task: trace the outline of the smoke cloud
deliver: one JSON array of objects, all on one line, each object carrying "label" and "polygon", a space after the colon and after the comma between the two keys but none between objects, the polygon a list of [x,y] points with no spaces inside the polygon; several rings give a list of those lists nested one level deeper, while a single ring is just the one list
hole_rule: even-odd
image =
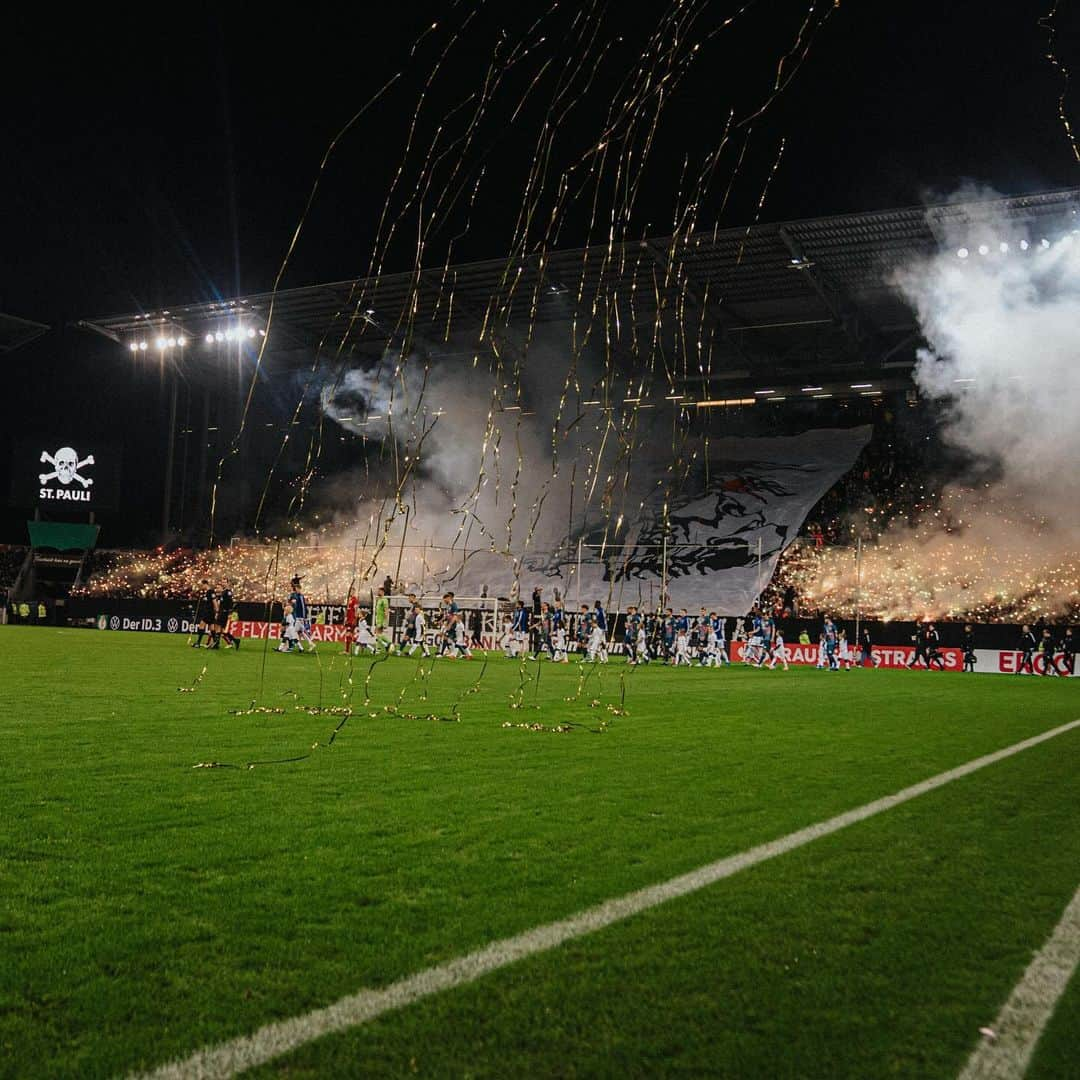
[{"label": "smoke cloud", "polygon": [[1077,221],[1064,222],[1052,236],[1030,233],[990,211],[979,221],[955,227],[944,251],[899,273],[896,283],[915,310],[929,347],[921,351],[914,377],[922,392],[947,404],[946,437],[996,474],[995,495],[1022,497],[1029,510],[1060,528],[1080,527],[1080,477],[1071,466],[1080,459],[1080,238],[1075,232]]},{"label": "smoke cloud", "polygon": [[[322,494],[339,513],[345,540],[360,535],[366,546],[382,530],[390,562],[402,551],[402,582],[480,592],[480,586],[518,575],[523,565],[540,574],[567,551],[570,536],[595,524],[615,542],[630,494],[615,483],[616,462],[625,471],[644,438],[637,422],[581,409],[579,403],[611,390],[616,377],[573,349],[570,324],[551,326],[530,341],[526,363],[510,342],[501,342],[502,363],[488,366],[451,347],[429,346],[403,360],[389,352],[374,367],[350,369],[320,392],[323,413],[344,428],[371,441],[379,464],[335,478]],[[564,575],[555,584],[567,585]]]},{"label": "smoke cloud", "polygon": [[1068,218],[1030,225],[1005,216],[986,191],[976,193],[982,202],[973,206],[971,190],[960,193],[963,213],[935,216],[935,223],[946,222],[940,251],[901,268],[893,283],[916,312],[927,346],[919,352],[914,376],[921,393],[942,406],[944,442],[960,451],[968,467],[942,490],[939,511],[913,526],[896,522],[864,553],[860,583],[855,582],[854,560],[840,552],[823,554],[801,584],[817,605],[852,611],[858,599],[864,613],[888,617],[1056,618],[1080,603],[1080,292],[1080,237],[1075,210]]}]

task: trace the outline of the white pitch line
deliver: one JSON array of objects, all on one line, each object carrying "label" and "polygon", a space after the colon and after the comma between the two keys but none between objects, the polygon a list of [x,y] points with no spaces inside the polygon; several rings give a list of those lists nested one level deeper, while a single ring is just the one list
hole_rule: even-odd
[{"label": "white pitch line", "polygon": [[1018,1080],[1024,1076],[1040,1038],[1070,980],[1080,963],[1080,890],[1078,888],[1046,943],[1031,962],[992,1025],[994,1036],[976,1046],[958,1080]]},{"label": "white pitch line", "polygon": [[676,898],[688,895],[726,878],[916,798],[981,769],[1080,727],[1080,718],[971,761],[872,802],[661,883],[604,902],[575,915],[490,944],[468,954],[404,978],[380,990],[361,990],[328,1006],[289,1019],[268,1024],[253,1033],[199,1050],[189,1057],[136,1076],[132,1080],[221,1080],[275,1059],[321,1037],[354,1027],[434,994],[475,981],[482,976],[608,926]]}]

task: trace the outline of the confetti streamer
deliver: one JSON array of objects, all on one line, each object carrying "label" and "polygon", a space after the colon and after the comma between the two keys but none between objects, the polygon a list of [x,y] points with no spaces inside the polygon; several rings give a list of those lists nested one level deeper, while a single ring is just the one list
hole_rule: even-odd
[{"label": "confetti streamer", "polygon": [[[340,308],[321,334],[276,438],[254,513],[256,542],[213,550],[177,567],[164,552],[138,569],[118,567],[91,587],[114,588],[125,578],[151,581],[168,569],[171,588],[181,591],[200,575],[233,579],[244,598],[264,601],[269,624],[284,579],[297,572],[328,597],[370,589],[383,574],[424,585],[466,582],[498,565],[514,599],[539,564],[569,566],[575,545],[592,566],[626,563],[646,500],[670,502],[694,480],[702,433],[707,457],[710,416],[693,416],[677,399],[694,382],[706,391],[712,376],[713,316],[725,296],[696,289],[693,273],[694,243],[703,213],[727,214],[737,179],[752,167],[751,137],[795,80],[838,4],[809,4],[762,63],[764,96],[744,110],[726,102],[717,112],[720,122],[670,160],[668,124],[695,72],[709,71],[758,5],[753,0],[721,15],[707,0],[671,0],[632,20],[597,0],[570,7],[552,1],[511,34],[493,5],[451,3],[438,21],[424,26],[391,77],[355,111],[327,146],[273,284],[266,330],[253,361],[238,426],[219,463],[209,497],[212,536],[226,469],[242,468],[239,452],[261,377],[278,295],[335,152],[376,108],[399,109],[404,117],[401,151],[376,219],[365,274],[343,288]],[[406,685],[384,695],[379,686],[385,652],[358,675],[352,655],[324,663],[317,650],[318,700],[293,709],[340,720],[327,746],[357,710],[418,720],[436,716],[404,711],[407,701],[429,701],[435,666],[418,663]],[[313,502],[325,486],[329,435],[339,430],[357,438],[356,489],[368,493],[328,530],[314,524]],[[504,254],[483,290],[460,288],[453,261],[481,222],[510,207],[503,235],[485,225],[485,239]],[[655,245],[639,205],[646,187],[671,175],[671,240]],[[542,707],[540,663],[532,676],[522,661],[511,709]],[[604,701],[603,676],[597,664],[580,672],[571,702]],[[561,282],[549,276],[551,254],[572,240],[582,251],[579,266]],[[643,491],[638,477],[667,439],[671,461],[654,491]],[[786,147],[782,137],[770,165],[761,174],[753,221],[759,220]],[[266,636],[252,705],[237,717],[278,708],[263,704],[271,642]],[[604,605],[614,616],[626,602],[627,575],[608,574]],[[486,661],[475,681],[456,694],[447,719],[454,719],[483,683]],[[288,499],[271,545],[258,539],[283,491]],[[403,268],[404,287],[390,299],[385,271]],[[626,716],[627,681],[620,677],[619,704],[603,707]],[[327,675],[335,681],[338,704],[325,704]],[[468,86],[459,79],[462,64],[476,73]]]},{"label": "confetti streamer", "polygon": [[1055,0],[1049,12],[1038,20],[1038,25],[1047,32],[1047,60],[1061,75],[1062,89],[1057,101],[1057,115],[1075,160],[1080,164],[1080,146],[1078,146],[1066,108],[1066,101],[1069,89],[1070,74],[1068,69],[1056,53],[1056,27],[1055,23],[1059,0]]}]

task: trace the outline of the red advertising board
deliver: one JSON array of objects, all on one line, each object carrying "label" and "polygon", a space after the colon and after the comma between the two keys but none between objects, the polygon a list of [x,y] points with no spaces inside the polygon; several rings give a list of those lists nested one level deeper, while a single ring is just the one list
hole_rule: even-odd
[{"label": "red advertising board", "polygon": [[[915,651],[913,647],[901,645],[891,646],[872,646],[872,653],[877,667],[896,669],[906,667],[911,661]],[[786,644],[789,663],[805,665],[817,665],[819,658],[819,646],[815,644],[796,644]],[[944,670],[962,671],[962,650],[954,648],[943,648],[939,651],[945,666]],[[745,643],[735,641],[731,646],[731,655],[733,660],[741,662]],[[858,666],[862,664],[861,653],[851,649],[851,662]]]}]

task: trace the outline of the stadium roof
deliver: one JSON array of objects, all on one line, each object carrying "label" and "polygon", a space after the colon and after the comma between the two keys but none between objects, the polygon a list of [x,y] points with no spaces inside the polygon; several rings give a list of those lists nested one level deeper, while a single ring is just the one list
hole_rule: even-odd
[{"label": "stadium roof", "polygon": [[621,329],[679,322],[711,343],[714,374],[736,381],[750,370],[801,379],[840,370],[850,372],[910,367],[919,335],[913,314],[889,284],[890,273],[902,263],[952,243],[998,248],[1003,230],[1036,238],[1074,228],[1080,208],[1080,188],[1030,195],[851,214],[694,233],[690,238],[657,237],[609,248],[601,246],[483,262],[316,285],[81,322],[126,346],[184,335],[197,348],[207,337],[241,320],[249,329],[264,328],[273,301],[272,348],[309,350],[319,344],[384,342],[408,311],[413,312],[412,330],[442,340],[451,312],[454,335],[466,329],[568,319],[576,302],[590,311],[578,319],[620,319]]},{"label": "stadium roof", "polygon": [[49,331],[48,325],[0,313],[0,353],[8,353],[36,339]]}]

